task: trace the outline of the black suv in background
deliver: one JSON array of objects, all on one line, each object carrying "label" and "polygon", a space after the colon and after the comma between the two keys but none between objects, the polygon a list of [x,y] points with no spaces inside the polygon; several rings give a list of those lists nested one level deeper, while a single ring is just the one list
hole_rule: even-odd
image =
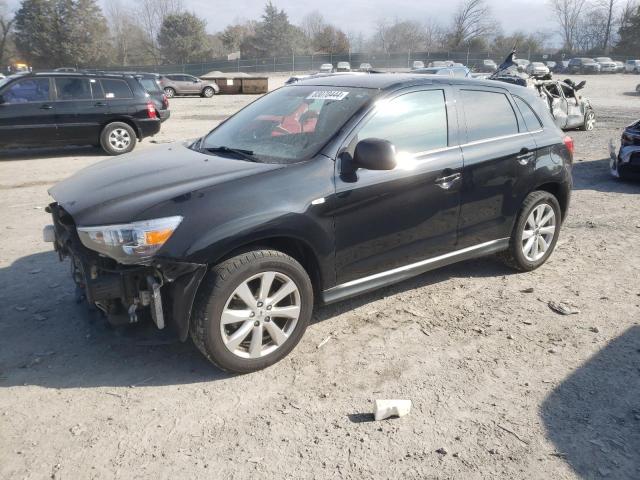
[{"label": "black suv in background", "polygon": [[170,117],[169,102],[168,98],[161,86],[160,81],[161,76],[155,73],[133,72],[116,72],[126,75],[131,75],[138,80],[138,81],[149,95],[155,106],[158,115],[162,122],[166,121]]},{"label": "black suv in background", "polygon": [[40,72],[12,76],[0,81],[0,148],[18,146],[75,145],[100,145],[108,154],[115,155],[129,152],[134,149],[137,141],[159,132],[161,123],[156,106],[138,80],[131,75],[51,72]]},{"label": "black suv in background", "polygon": [[490,81],[408,74],[314,76],[261,97],[196,141],[159,147],[88,167],[48,190],[55,201],[47,207],[55,222],[44,231],[61,256],[71,256],[73,277],[90,302],[98,306],[112,323],[131,323],[150,316],[159,328],[172,323],[183,341],[190,337],[209,360],[229,371],[248,372],[269,366],[286,356],[302,338],[315,304],[339,301],[451,263],[495,253],[520,272],[539,268],[554,250],[570,201],[573,142],[557,128],[551,113],[533,89]]}]

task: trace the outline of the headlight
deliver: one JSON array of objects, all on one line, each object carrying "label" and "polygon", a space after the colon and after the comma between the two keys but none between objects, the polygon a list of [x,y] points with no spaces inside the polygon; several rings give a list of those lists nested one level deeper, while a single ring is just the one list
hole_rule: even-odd
[{"label": "headlight", "polygon": [[123,264],[129,264],[144,263],[152,258],[155,254],[170,237],[181,222],[184,217],[178,216],[169,217],[137,222],[128,224],[92,227],[78,227],[77,231],[81,241],[87,248],[105,255]]}]

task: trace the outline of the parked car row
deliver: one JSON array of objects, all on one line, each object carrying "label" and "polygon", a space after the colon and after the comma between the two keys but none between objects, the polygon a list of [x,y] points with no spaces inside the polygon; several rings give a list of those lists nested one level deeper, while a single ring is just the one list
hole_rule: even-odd
[{"label": "parked car row", "polygon": [[374,69],[370,63],[361,63],[357,69],[352,69],[350,62],[343,61],[336,64],[335,69],[332,63],[325,63],[320,66],[319,72],[322,73],[352,72],[350,71],[368,72]]}]

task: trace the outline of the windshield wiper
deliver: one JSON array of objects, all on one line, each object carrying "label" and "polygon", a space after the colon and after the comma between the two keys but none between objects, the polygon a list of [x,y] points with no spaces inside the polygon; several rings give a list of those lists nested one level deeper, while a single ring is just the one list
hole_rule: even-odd
[{"label": "windshield wiper", "polygon": [[254,155],[254,153],[252,150],[242,149],[233,148],[225,146],[218,146],[216,147],[207,147],[203,150],[213,153],[231,153],[239,156],[247,160],[254,162],[258,161]]}]

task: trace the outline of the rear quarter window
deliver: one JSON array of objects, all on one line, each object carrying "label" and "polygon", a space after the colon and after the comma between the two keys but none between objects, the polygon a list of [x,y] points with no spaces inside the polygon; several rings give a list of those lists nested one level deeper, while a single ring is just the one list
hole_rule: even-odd
[{"label": "rear quarter window", "polygon": [[527,128],[530,131],[534,131],[541,130],[543,127],[542,123],[533,109],[525,100],[517,96],[513,96],[515,102],[523,118]]},{"label": "rear quarter window", "polygon": [[101,83],[104,93],[104,98],[109,99],[128,99],[133,98],[133,93],[131,89],[125,80],[115,79],[101,79]]},{"label": "rear quarter window", "polygon": [[504,93],[474,90],[461,90],[462,103],[466,119],[468,142],[472,142],[511,135],[519,133],[518,121],[510,102]]}]

